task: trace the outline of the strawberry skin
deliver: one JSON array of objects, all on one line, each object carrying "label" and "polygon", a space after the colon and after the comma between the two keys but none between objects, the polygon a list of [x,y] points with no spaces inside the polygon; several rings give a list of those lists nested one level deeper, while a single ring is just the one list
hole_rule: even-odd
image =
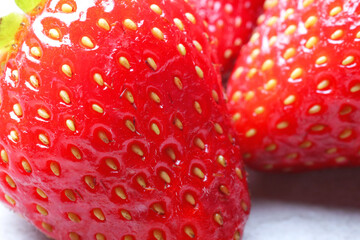
[{"label": "strawberry skin", "polygon": [[247,46],[243,48],[243,55],[238,60],[236,68],[233,73],[228,87],[229,104],[235,125],[239,133],[242,147],[247,149],[242,153],[249,165],[260,170],[298,171],[340,166],[359,165],[360,136],[359,113],[358,108],[360,99],[359,62],[360,32],[359,16],[360,2],[351,0],[333,1],[314,1],[310,0],[296,1],[275,0],[265,2],[266,13],[259,19],[261,23],[253,35]]},{"label": "strawberry skin", "polygon": [[[241,239],[243,228],[249,212],[250,205],[243,165],[239,158],[240,150],[235,141],[222,90],[219,71],[212,62],[212,47],[203,23],[190,6],[183,1],[173,0],[102,1],[98,0],[80,1],[62,1],[54,0],[47,3],[42,13],[33,17],[18,52],[11,56],[1,80],[1,123],[0,199],[33,223],[48,236],[55,239],[111,240],[160,239]],[[194,40],[203,47],[201,51],[194,45]]]},{"label": "strawberry skin", "polygon": [[222,66],[222,71],[225,75],[229,76],[242,46],[247,42],[256,24],[256,20],[262,11],[264,0],[254,0],[250,1],[238,0],[193,0],[189,1],[194,5],[198,12],[205,20],[211,34],[217,39],[218,51],[218,59]]}]

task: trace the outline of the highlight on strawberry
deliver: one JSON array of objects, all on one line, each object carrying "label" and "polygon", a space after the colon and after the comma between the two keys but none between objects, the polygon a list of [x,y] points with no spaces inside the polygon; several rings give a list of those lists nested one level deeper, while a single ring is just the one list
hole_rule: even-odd
[{"label": "highlight on strawberry", "polygon": [[245,173],[238,146],[227,109],[218,68],[214,61],[214,46],[201,17],[184,0],[64,0],[32,1],[18,0],[18,5],[28,13],[12,24],[1,23],[0,36],[6,31],[13,34],[1,47],[5,53],[0,92],[0,200],[30,221],[49,237],[56,239],[87,240],[184,239],[241,239],[250,206]]}]

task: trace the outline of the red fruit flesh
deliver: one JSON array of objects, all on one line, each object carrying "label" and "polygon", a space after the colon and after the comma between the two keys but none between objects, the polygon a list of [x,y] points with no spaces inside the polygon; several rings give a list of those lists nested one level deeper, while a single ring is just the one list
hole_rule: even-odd
[{"label": "red fruit flesh", "polygon": [[360,135],[360,118],[358,108],[360,101],[359,61],[360,57],[358,50],[360,46],[359,24],[360,2],[351,0],[333,1],[281,1],[269,1],[265,3],[266,11],[261,24],[252,37],[249,43],[243,50],[243,56],[239,58],[237,65],[229,84],[228,92],[230,100],[229,106],[233,115],[235,125],[241,136],[241,146],[247,149],[243,153],[249,165],[260,170],[298,171],[340,166],[359,165]]},{"label": "red fruit flesh", "polygon": [[[240,239],[249,211],[249,198],[239,148],[234,142],[218,72],[211,61],[212,49],[202,22],[189,6],[182,1],[124,1],[49,1],[41,14],[34,18],[19,52],[11,57],[1,81],[1,125],[0,198],[31,221],[46,234],[55,239],[127,239]],[[194,39],[202,45],[202,51],[197,50],[193,43]]]},{"label": "red fruit flesh", "polygon": [[218,57],[219,61],[222,65],[222,71],[225,75],[229,75],[233,68],[241,48],[248,40],[256,24],[256,20],[262,11],[264,0],[193,0],[192,2],[200,15],[206,20],[210,33],[217,38],[218,52]]}]

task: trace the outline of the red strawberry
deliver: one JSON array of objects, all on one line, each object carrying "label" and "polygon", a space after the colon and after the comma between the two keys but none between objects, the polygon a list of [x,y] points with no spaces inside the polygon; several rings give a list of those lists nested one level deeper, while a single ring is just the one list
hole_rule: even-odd
[{"label": "red strawberry", "polygon": [[[189,5],[180,0],[148,0],[126,1],[93,0],[87,1],[54,0],[47,3],[42,13],[32,19],[18,52],[12,55],[5,69],[5,75],[1,80],[1,125],[0,198],[23,215],[49,236],[56,239],[112,240],[149,239],[240,239],[249,210],[249,199],[239,148],[234,141],[220,82],[220,76],[210,59],[212,50],[203,24]],[[194,40],[202,46],[201,52],[193,45]]]},{"label": "red strawberry", "polygon": [[191,0],[198,12],[207,22],[209,30],[218,40],[218,59],[223,66],[222,71],[227,75],[233,70],[234,63],[243,44],[247,42],[253,30],[257,18],[262,11],[264,0]]},{"label": "red strawberry", "polygon": [[360,54],[359,50],[360,44],[360,2],[353,0],[334,1],[330,0],[319,1],[309,0],[300,1],[270,0],[265,3],[266,12],[259,27],[244,50],[230,81],[228,92],[231,100],[229,104],[237,130],[241,133],[241,145],[246,147],[245,156],[249,165],[261,170],[274,170],[295,171],[352,165],[359,165],[360,149],[360,113],[358,109],[360,101]]}]

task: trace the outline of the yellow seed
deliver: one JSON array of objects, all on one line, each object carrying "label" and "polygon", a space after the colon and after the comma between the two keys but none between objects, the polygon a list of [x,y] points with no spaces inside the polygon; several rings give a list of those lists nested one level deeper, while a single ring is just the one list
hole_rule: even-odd
[{"label": "yellow seed", "polygon": [[354,109],[350,106],[345,106],[340,110],[339,114],[343,116],[344,115],[346,115],[352,112],[353,110]]},{"label": "yellow seed", "polygon": [[94,44],[90,38],[86,36],[83,36],[81,40],[81,42],[83,45],[84,46],[90,49],[93,49],[95,47]]},{"label": "yellow seed", "polygon": [[134,98],[131,92],[127,90],[125,93],[125,96],[128,101],[132,104],[134,103]]},{"label": "yellow seed", "polygon": [[183,125],[181,121],[177,118],[175,118],[174,122],[175,126],[181,130],[183,130]]},{"label": "yellow seed", "polygon": [[41,51],[39,47],[32,47],[30,50],[30,52],[33,56],[38,58],[41,57]]},{"label": "yellow seed", "polygon": [[320,112],[321,110],[321,106],[319,105],[315,105],[311,107],[308,112],[310,114],[315,114]]},{"label": "yellow seed", "polygon": [[83,158],[82,157],[79,149],[75,147],[71,147],[71,149],[70,150],[74,157],[79,160]]},{"label": "yellow seed", "polygon": [[105,235],[101,234],[102,233],[97,233],[95,237],[96,237],[96,240],[106,240],[106,239]]},{"label": "yellow seed", "polygon": [[70,5],[66,3],[62,4],[61,8],[62,12],[66,13],[70,13],[73,12],[73,7]]},{"label": "yellow seed", "polygon": [[326,126],[320,124],[313,126],[311,129],[311,130],[317,132],[322,131],[326,128],[324,127]]},{"label": "yellow seed", "polygon": [[195,167],[192,169],[192,173],[196,176],[201,179],[204,179],[205,177],[205,175],[201,169],[197,167]]},{"label": "yellow seed", "polygon": [[202,110],[201,106],[199,102],[195,101],[194,103],[194,107],[196,111],[200,114],[202,114]]},{"label": "yellow seed", "polygon": [[225,195],[229,195],[230,193],[228,188],[224,185],[220,185],[219,189],[221,193],[223,193]]},{"label": "yellow seed", "polygon": [[15,206],[16,202],[13,198],[6,194],[4,196],[6,201],[10,204],[14,206]]},{"label": "yellow seed", "polygon": [[19,141],[19,137],[17,131],[13,130],[11,131],[10,132],[10,136],[12,140],[16,142]]},{"label": "yellow seed", "polygon": [[333,148],[335,147],[328,149],[326,151],[327,154],[332,154],[337,152],[337,148]]},{"label": "yellow seed", "polygon": [[21,163],[21,164],[23,168],[27,173],[31,173],[32,171],[32,169],[30,165],[27,160],[23,159]]},{"label": "yellow seed", "polygon": [[173,20],[175,24],[178,28],[180,31],[184,31],[184,26],[181,20],[177,18],[173,18],[175,19]]},{"label": "yellow seed", "polygon": [[293,95],[291,95],[287,97],[284,101],[284,105],[290,105],[294,103],[296,99],[297,98]]},{"label": "yellow seed", "polygon": [[171,180],[170,176],[165,171],[161,171],[160,174],[159,174],[162,179],[168,184],[170,184]]},{"label": "yellow seed", "polygon": [[259,115],[263,113],[264,113],[265,109],[263,106],[259,106],[261,107],[257,107],[254,111],[257,115]]},{"label": "yellow seed", "polygon": [[249,130],[248,130],[245,135],[247,138],[250,138],[256,135],[257,134],[257,130],[253,128]]},{"label": "yellow seed", "polygon": [[9,159],[6,151],[4,149],[2,150],[1,151],[1,158],[4,163],[9,163]]},{"label": "yellow seed", "polygon": [[75,132],[76,130],[74,121],[70,119],[67,119],[66,122],[67,127],[72,131]]},{"label": "yellow seed", "polygon": [[116,171],[118,170],[118,166],[117,165],[113,159],[108,158],[108,159],[105,160],[106,165],[112,170]]},{"label": "yellow seed", "polygon": [[160,40],[164,40],[164,35],[162,31],[158,28],[154,27],[154,29],[153,27],[151,31],[153,35],[153,36]]},{"label": "yellow seed", "polygon": [[254,32],[256,33],[253,33],[250,39],[251,44],[252,43],[254,43],[260,38],[260,34],[258,32]]},{"label": "yellow seed", "polygon": [[306,48],[310,49],[314,47],[317,43],[318,42],[318,38],[313,36],[314,37],[309,38],[305,45],[306,47]]},{"label": "yellow seed", "polygon": [[215,216],[213,216],[216,223],[217,223],[221,226],[222,226],[224,222],[223,223],[223,219],[221,215],[222,214],[217,213],[215,214],[213,215]]},{"label": "yellow seed", "polygon": [[315,25],[318,20],[319,19],[315,16],[310,16],[305,22],[305,24],[304,24],[306,28],[309,28]]},{"label": "yellow seed", "polygon": [[195,146],[199,147],[202,151],[203,150],[205,149],[205,145],[203,141],[199,138],[197,138],[199,137],[195,138],[194,142]]},{"label": "yellow seed", "polygon": [[104,81],[101,75],[102,74],[96,73],[95,73],[93,77],[94,80],[98,85],[102,86],[104,85]]},{"label": "yellow seed", "polygon": [[66,76],[71,77],[72,77],[73,73],[72,74],[72,70],[70,66],[66,64],[65,64],[63,65],[62,66],[62,71]]},{"label": "yellow seed", "polygon": [[296,53],[296,49],[294,48],[288,48],[285,52],[283,56],[285,60],[287,60],[293,57],[293,55],[294,57]]},{"label": "yellow seed", "polygon": [[284,129],[288,127],[289,125],[290,124],[286,121],[285,121],[278,123],[276,127],[278,128],[276,129]]},{"label": "yellow seed", "polygon": [[226,159],[225,160],[224,156],[220,155],[217,157],[217,161],[221,166],[226,167],[227,166]]},{"label": "yellow seed", "polygon": [[142,150],[138,145],[135,144],[131,146],[131,148],[133,152],[141,157],[145,156],[144,155],[143,151]]},{"label": "yellow seed", "polygon": [[185,13],[185,16],[191,23],[196,24],[196,19],[193,14],[189,13]]},{"label": "yellow seed", "polygon": [[95,184],[95,179],[93,177],[89,176],[85,176],[84,180],[87,185],[92,189],[95,189],[96,183]]},{"label": "yellow seed", "polygon": [[18,70],[13,70],[12,73],[12,77],[16,80],[18,80],[19,76],[19,74]]},{"label": "yellow seed", "polygon": [[99,131],[98,136],[100,140],[106,144],[109,144],[110,142],[110,141],[107,135],[104,131]]},{"label": "yellow seed", "polygon": [[204,74],[203,71],[199,66],[195,66],[195,69],[197,74],[199,78],[203,79],[204,78]]},{"label": "yellow seed", "polygon": [[100,113],[101,114],[105,113],[104,112],[103,108],[97,104],[92,104],[92,109],[96,112]]},{"label": "yellow seed", "polygon": [[344,31],[340,29],[336,30],[331,36],[332,41],[333,40],[337,40],[342,37],[343,37],[344,33]]},{"label": "yellow seed", "polygon": [[314,2],[314,0],[303,0],[303,6],[304,8],[308,6]]},{"label": "yellow seed", "polygon": [[165,210],[164,209],[160,203],[156,203],[152,205],[152,209],[156,211],[158,213],[156,214],[163,215],[165,214]]},{"label": "yellow seed", "polygon": [[237,121],[241,119],[241,114],[239,113],[235,113],[232,118],[234,120],[232,121]]},{"label": "yellow seed", "polygon": [[60,32],[56,29],[50,29],[49,32],[49,36],[53,39],[58,40],[60,37]]},{"label": "yellow seed", "polygon": [[181,55],[184,56],[186,55],[186,49],[183,44],[178,44],[177,47],[178,50]]},{"label": "yellow seed", "polygon": [[234,240],[240,240],[241,238],[240,232],[238,231],[236,231],[233,237]]},{"label": "yellow seed", "polygon": [[124,25],[127,29],[135,31],[137,30],[137,26],[135,22],[130,19],[125,19],[123,22]]},{"label": "yellow seed", "polygon": [[268,81],[265,85],[265,90],[269,91],[270,90],[271,90],[275,88],[277,84],[277,81],[274,79],[272,79]]},{"label": "yellow seed", "polygon": [[185,195],[185,200],[190,204],[194,206],[195,206],[196,202],[195,199],[192,194],[188,193]]},{"label": "yellow seed", "polygon": [[131,67],[129,61],[126,59],[128,58],[126,58],[122,56],[122,57],[119,58],[119,63],[124,67],[127,69],[131,69],[129,68]]},{"label": "yellow seed", "polygon": [[270,59],[269,59],[265,61],[262,66],[262,71],[266,71],[271,69],[274,65],[274,61]]},{"label": "yellow seed", "polygon": [[71,102],[70,98],[68,94],[65,90],[61,90],[59,94],[63,101],[68,104]]},{"label": "yellow seed", "polygon": [[339,136],[340,139],[345,139],[349,138],[352,134],[352,130],[348,129],[346,130],[344,130]]},{"label": "yellow seed", "polygon": [[80,236],[76,233],[75,232],[71,232],[70,234],[69,232],[69,236],[70,240],[80,240]]},{"label": "yellow seed", "polygon": [[302,148],[308,148],[312,146],[312,142],[308,141],[305,141],[301,143],[300,146]]},{"label": "yellow seed", "polygon": [[329,80],[324,80],[322,81],[317,85],[317,89],[322,90],[327,88],[330,84]]},{"label": "yellow seed", "polygon": [[233,56],[233,51],[231,49],[227,49],[224,53],[224,58],[227,59],[231,58],[232,54]]},{"label": "yellow seed", "polygon": [[327,62],[327,57],[326,56],[322,56],[320,57],[316,60],[316,64],[319,65],[321,65]]},{"label": "yellow seed", "polygon": [[60,176],[60,168],[59,164],[55,162],[51,162],[50,167],[51,170],[55,176]]},{"label": "yellow seed", "polygon": [[195,238],[195,234],[193,229],[191,227],[187,226],[184,228],[184,232],[187,233],[185,234],[191,238]]},{"label": "yellow seed", "polygon": [[152,92],[150,93],[150,97],[154,102],[159,103],[160,103],[161,99],[160,101],[160,98],[156,93]]},{"label": "yellow seed", "polygon": [[20,104],[16,103],[18,104],[14,104],[13,106],[13,110],[15,114],[19,117],[21,117],[23,114],[22,108],[21,108]]},{"label": "yellow seed", "polygon": [[154,4],[153,3],[150,7],[151,11],[152,9],[156,14],[161,15],[162,14],[162,10],[158,5]]},{"label": "yellow seed", "polygon": [[129,120],[126,120],[125,123],[126,126],[130,131],[135,132],[136,130],[135,126],[133,122]]},{"label": "yellow seed", "polygon": [[42,227],[48,232],[52,232],[53,230],[53,226],[47,223],[43,222],[42,223]]},{"label": "yellow seed", "polygon": [[50,115],[45,109],[41,108],[37,110],[38,115],[42,118],[47,119],[51,118],[50,117]]},{"label": "yellow seed", "polygon": [[98,21],[98,26],[102,28],[107,31],[111,30],[110,29],[110,26],[108,22],[108,21],[103,18],[100,18]]},{"label": "yellow seed", "polygon": [[342,62],[342,65],[347,66],[347,65],[351,65],[355,60],[356,59],[352,56],[350,56],[346,57]]},{"label": "yellow seed", "polygon": [[[253,50],[250,55],[253,60],[255,60],[260,53],[261,53],[260,49],[257,48]],[[242,73],[243,70],[243,69],[244,68],[240,67]]]},{"label": "yellow seed", "polygon": [[247,76],[249,78],[253,78],[251,77],[255,76],[256,72],[257,74],[257,69],[255,68],[251,68],[248,73]]},{"label": "yellow seed", "polygon": [[218,93],[214,90],[212,90],[212,96],[214,100],[214,101],[218,103],[219,101],[219,97]]},{"label": "yellow seed", "polygon": [[36,76],[32,75],[31,77],[30,75],[30,83],[36,88],[40,87],[39,86],[39,81]]},{"label": "yellow seed", "polygon": [[248,91],[250,92],[245,93],[245,100],[248,101],[249,101],[254,98],[255,94],[253,91]]},{"label": "yellow seed", "polygon": [[44,199],[48,198],[47,197],[47,196],[44,192],[44,191],[39,188],[37,188],[36,191],[38,195]]},{"label": "yellow seed", "polygon": [[68,189],[64,191],[65,196],[71,201],[74,201],[72,202],[76,201],[76,197],[74,192],[71,190]]},{"label": "yellow seed", "polygon": [[11,188],[16,188],[16,185],[12,178],[10,176],[6,175],[5,179],[8,184]]},{"label": "yellow seed", "polygon": [[49,145],[50,143],[48,137],[44,134],[39,134],[38,139],[45,145]]},{"label": "yellow seed", "polygon": [[342,11],[342,7],[340,6],[336,6],[338,7],[334,7],[333,10],[332,8],[329,14],[331,16],[335,16],[341,12]]},{"label": "yellow seed", "polygon": [[214,126],[215,131],[219,134],[223,134],[223,130],[220,124],[219,123],[215,123]]},{"label": "yellow seed", "polygon": [[202,51],[202,47],[200,43],[198,41],[194,40],[193,43],[193,44],[196,48],[197,50],[201,52]]},{"label": "yellow seed", "polygon": [[176,159],[176,155],[173,149],[172,148],[168,148],[166,149],[166,153],[174,162]]},{"label": "yellow seed", "polygon": [[301,77],[303,73],[303,70],[301,68],[297,68],[291,73],[290,77],[293,79],[297,79]]},{"label": "yellow seed", "polygon": [[94,209],[93,212],[94,215],[98,220],[103,221],[105,220],[105,217],[101,209]]},{"label": "yellow seed", "polygon": [[175,77],[174,80],[174,82],[178,89],[181,90],[183,89],[183,85],[180,79],[181,78]]},{"label": "yellow seed", "polygon": [[44,216],[47,216],[48,215],[48,211],[43,207],[39,205],[36,205],[36,208],[38,212]]},{"label": "yellow seed", "polygon": [[156,135],[160,135],[160,130],[157,124],[153,123],[152,122],[151,127],[152,130]]},{"label": "yellow seed", "polygon": [[295,25],[291,25],[289,26],[288,26],[284,33],[287,35],[289,35],[293,34],[296,30],[297,27]]},{"label": "yellow seed", "polygon": [[76,223],[79,223],[81,221],[79,217],[79,216],[74,213],[70,213],[72,212],[68,213],[68,218],[72,221]]},{"label": "yellow seed", "polygon": [[261,14],[257,19],[257,24],[260,25],[263,23],[266,17],[265,18],[265,14]]},{"label": "yellow seed", "polygon": [[277,145],[275,144],[270,144],[266,146],[265,149],[266,151],[271,152],[277,149]]},{"label": "yellow seed", "polygon": [[275,44],[277,40],[277,36],[272,36],[269,40],[269,45],[270,47],[274,45]]},{"label": "yellow seed", "polygon": [[149,66],[155,71],[157,70],[157,65],[154,60],[154,59],[149,57],[146,61]]},{"label": "yellow seed", "polygon": [[335,159],[336,163],[340,164],[346,162],[347,160],[347,158],[343,156],[340,156]]},{"label": "yellow seed", "polygon": [[145,180],[142,176],[138,176],[137,178],[137,182],[141,187],[146,188],[147,186]]},{"label": "yellow seed", "polygon": [[295,12],[293,8],[290,8],[286,10],[285,13],[284,18],[286,19],[290,16]]},{"label": "yellow seed", "polygon": [[116,187],[115,190],[115,194],[123,200],[125,200],[127,198],[124,190],[120,187]]},{"label": "yellow seed", "polygon": [[360,91],[360,83],[358,83],[354,85],[350,90],[351,93],[355,93]]},{"label": "yellow seed", "polygon": [[272,26],[277,22],[278,18],[277,16],[272,16],[266,23],[267,26],[271,27]]},{"label": "yellow seed", "polygon": [[157,240],[164,240],[164,238],[162,232],[159,230],[154,230],[153,233],[154,238]]}]

